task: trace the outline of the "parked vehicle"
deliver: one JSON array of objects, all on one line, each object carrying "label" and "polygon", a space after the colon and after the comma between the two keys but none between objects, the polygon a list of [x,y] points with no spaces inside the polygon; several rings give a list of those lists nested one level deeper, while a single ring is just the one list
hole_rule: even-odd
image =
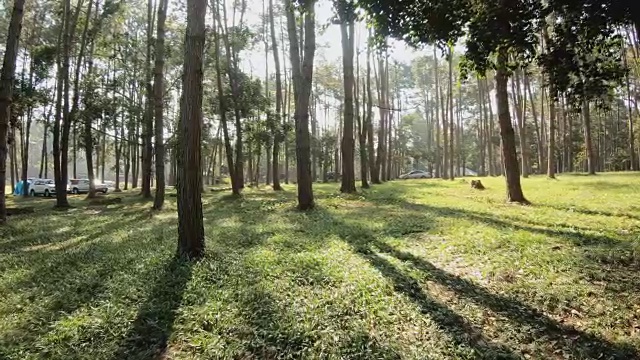
[{"label": "parked vehicle", "polygon": [[[71,179],[67,187],[67,192],[74,194],[88,193],[90,189],[90,179]],[[100,183],[96,183],[95,188],[96,192],[108,193],[108,186],[104,184]]]},{"label": "parked vehicle", "polygon": [[51,179],[34,179],[30,186],[29,193],[32,196],[43,195],[41,196],[49,197],[56,194],[55,181]]},{"label": "parked vehicle", "polygon": [[400,175],[399,179],[422,179],[431,178],[431,174],[425,171],[419,170],[415,170],[408,173]]}]

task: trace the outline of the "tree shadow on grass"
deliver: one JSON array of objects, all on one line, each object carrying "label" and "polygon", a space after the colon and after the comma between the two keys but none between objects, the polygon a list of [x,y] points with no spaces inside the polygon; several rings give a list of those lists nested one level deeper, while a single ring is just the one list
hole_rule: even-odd
[{"label": "tree shadow on grass", "polygon": [[585,215],[599,216],[603,216],[619,218],[626,218],[634,220],[640,220],[640,215],[628,212],[614,213],[609,211],[601,210],[595,210],[583,208],[579,208],[571,206],[564,206],[549,204],[536,204],[533,206],[540,207],[544,207],[560,211],[573,212]]},{"label": "tree shadow on grass", "polygon": [[167,350],[168,341],[172,333],[177,311],[182,303],[182,298],[188,282],[191,278],[193,262],[188,261],[174,255],[165,265],[163,269],[156,276],[156,282],[147,297],[145,302],[140,306],[136,317],[130,329],[120,343],[119,348],[112,358],[116,360],[125,359],[150,359],[161,358]]},{"label": "tree shadow on grass", "polygon": [[[27,301],[28,305],[15,309],[19,312],[18,321],[0,339],[0,347],[5,346],[13,351],[24,351],[23,347],[30,343],[29,351],[33,351],[33,344],[45,345],[50,341],[47,333],[60,335],[65,333],[65,327],[76,327],[81,325],[66,325],[58,323],[61,319],[74,318],[77,311],[81,312],[91,308],[95,303],[112,295],[110,291],[117,287],[113,282],[120,274],[133,271],[139,259],[139,250],[145,246],[145,241],[153,241],[157,239],[125,238],[111,238],[112,233],[120,230],[120,226],[136,222],[137,218],[133,217],[125,221],[117,220],[104,222],[97,221],[93,222],[87,221],[83,227],[75,228],[73,234],[59,233],[40,241],[35,245],[17,234],[11,252],[6,253],[8,264],[5,270],[9,272],[16,271],[13,280],[5,283],[8,290]],[[64,346],[69,355],[77,350],[71,344],[74,340],[69,340],[69,344]],[[17,246],[25,246],[31,250],[20,250]],[[27,271],[21,276],[22,269]]]},{"label": "tree shadow on grass", "polygon": [[[341,229],[338,235],[353,246],[356,252],[368,261],[386,277],[392,281],[396,290],[406,295],[422,308],[424,313],[429,314],[458,344],[471,346],[479,358],[519,358],[514,352],[502,345],[493,344],[474,328],[462,317],[429,295],[424,293],[415,279],[405,274],[382,256],[377,253],[376,249],[410,265],[432,280],[454,292],[460,297],[471,301],[478,305],[492,310],[520,326],[524,335],[534,339],[544,339],[552,350],[572,354],[573,358],[582,359],[633,359],[640,358],[638,350],[627,344],[617,344],[577,329],[569,325],[562,324],[537,310],[516,299],[493,293],[487,289],[466,279],[442,270],[426,260],[409,253],[400,251],[380,240],[368,229],[348,224],[338,220],[334,220],[339,224],[336,228]],[[356,233],[362,234],[359,240],[355,241],[349,235]]]},{"label": "tree shadow on grass", "polygon": [[449,217],[475,221],[479,223],[487,224],[498,229],[503,229],[523,231],[535,234],[540,234],[564,241],[568,241],[579,248],[586,263],[580,270],[586,278],[592,281],[605,281],[607,290],[611,292],[629,292],[640,288],[640,277],[638,273],[640,269],[640,260],[637,254],[637,242],[629,240],[623,240],[602,234],[573,229],[549,228],[547,224],[524,225],[517,223],[518,219],[510,219],[498,218],[488,214],[466,210],[444,207],[439,207],[414,203],[396,199],[387,199],[395,205],[411,211],[416,216],[423,216],[428,213],[441,217]]},{"label": "tree shadow on grass", "polygon": [[266,291],[262,290],[259,286],[255,286],[251,291],[246,292],[240,300],[247,321],[250,328],[250,333],[243,335],[250,338],[247,345],[241,358],[250,359],[301,358],[304,354],[305,349],[310,348],[317,339],[302,331],[290,327],[291,323],[284,318],[274,298]]},{"label": "tree shadow on grass", "polygon": [[[297,299],[287,298],[287,304],[279,304],[269,290],[265,289],[258,283],[251,286],[240,294],[239,303],[241,304],[243,316],[249,328],[234,335],[240,336],[244,344],[243,352],[234,358],[247,359],[289,359],[316,358],[318,350],[323,352],[325,358],[362,359],[386,359],[393,360],[401,358],[395,349],[381,344],[364,329],[355,329],[349,332],[349,337],[331,338],[322,326],[333,319],[316,319],[314,327],[302,326],[288,307],[291,302],[295,303]],[[317,273],[318,269],[313,269],[317,277],[325,277]],[[307,276],[310,271],[302,271]]]}]

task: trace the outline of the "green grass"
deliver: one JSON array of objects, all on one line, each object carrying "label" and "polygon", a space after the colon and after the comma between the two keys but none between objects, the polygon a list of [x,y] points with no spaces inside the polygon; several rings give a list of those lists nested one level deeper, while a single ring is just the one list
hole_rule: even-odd
[{"label": "green grass", "polygon": [[388,183],[350,197],[338,194],[336,184],[315,185],[318,209],[307,214],[295,211],[295,187],[287,187],[283,194],[267,190],[248,190],[241,200],[218,193],[204,195],[207,256],[195,264],[175,259],[177,224],[175,197],[169,197],[165,211],[155,214],[133,194],[125,194],[122,205],[90,206],[80,197],[71,200],[75,208],[62,213],[51,209],[52,199],[11,199],[20,206],[36,206],[37,214],[12,217],[9,227],[0,229],[0,359],[512,359],[640,359],[640,174],[611,174],[594,176],[561,176],[558,181],[539,178],[523,179],[525,194],[535,205],[527,207],[505,204],[503,179],[483,179],[487,191],[473,191],[467,182],[432,180]]}]

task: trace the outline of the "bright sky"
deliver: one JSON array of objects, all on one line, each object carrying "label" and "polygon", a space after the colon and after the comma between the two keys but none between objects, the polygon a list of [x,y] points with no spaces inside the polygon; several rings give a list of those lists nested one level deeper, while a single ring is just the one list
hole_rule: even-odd
[{"label": "bright sky", "polygon": [[[339,25],[327,25],[333,15],[332,1],[322,0],[316,4],[316,26],[326,30],[316,32],[317,47],[315,57],[315,64],[328,63],[338,64],[338,68],[341,68],[342,47],[340,30]],[[241,54],[242,61],[241,65],[244,70],[256,77],[264,78],[267,64],[265,60],[264,47],[263,43],[258,43],[252,51]],[[407,63],[420,54],[418,52],[397,41],[390,41],[391,51],[390,60]],[[246,18],[250,26],[261,26],[262,22],[263,6],[262,0],[248,0],[248,6]],[[367,31],[365,24],[357,24],[356,29],[356,47],[362,50],[360,61],[361,65],[365,62]],[[326,117],[324,111],[318,111],[317,116],[319,123],[335,126],[339,116],[336,101],[335,106]],[[272,53],[268,58],[268,64],[270,76],[275,69]],[[285,59],[287,68],[290,68],[289,59]],[[283,16],[282,20],[286,30],[286,20]],[[278,22],[276,24],[276,32],[280,32]]]},{"label": "bright sky", "polygon": [[[316,52],[316,64],[323,62],[335,63],[341,59],[342,53],[340,29],[338,25],[329,25],[324,32],[316,32],[318,46]],[[256,49],[248,53],[243,54],[243,68],[257,76],[264,78],[265,68],[264,48],[261,43]],[[416,57],[418,53],[400,42],[392,41],[390,44],[392,47],[391,59],[401,62],[410,62],[412,58]],[[316,6],[316,24],[322,26],[328,23],[333,14],[332,5],[330,1],[323,0],[318,2]],[[248,0],[249,5],[247,12],[247,19],[252,24],[261,24],[262,4],[262,0]],[[363,23],[356,27],[356,47],[362,49],[366,49],[366,42],[367,30]],[[274,69],[273,58],[271,54],[269,57],[269,68],[270,72]],[[277,23],[275,31],[279,31]],[[360,56],[364,57],[364,53]]]}]

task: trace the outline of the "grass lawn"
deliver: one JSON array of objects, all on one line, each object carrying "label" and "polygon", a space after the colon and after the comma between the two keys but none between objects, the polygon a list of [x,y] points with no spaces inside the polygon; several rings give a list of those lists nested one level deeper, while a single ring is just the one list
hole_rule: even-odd
[{"label": "grass lawn", "polygon": [[124,194],[123,204],[91,207],[81,196],[71,201],[76,207],[66,212],[53,211],[49,199],[11,199],[20,206],[36,206],[36,214],[11,217],[11,226],[0,229],[0,359],[517,359],[640,359],[640,174],[604,174],[595,176],[561,176],[558,181],[537,177],[523,180],[525,194],[535,205],[526,207],[505,204],[503,179],[483,179],[487,191],[471,190],[468,182],[433,180],[393,182],[350,196],[339,195],[336,184],[315,185],[318,209],[305,214],[295,211],[295,187],[287,187],[283,194],[267,190],[248,190],[242,199],[231,199],[221,193],[204,195],[207,257],[198,263],[185,263],[175,258],[177,223],[175,197],[169,197],[165,211],[155,214],[133,194]]}]

